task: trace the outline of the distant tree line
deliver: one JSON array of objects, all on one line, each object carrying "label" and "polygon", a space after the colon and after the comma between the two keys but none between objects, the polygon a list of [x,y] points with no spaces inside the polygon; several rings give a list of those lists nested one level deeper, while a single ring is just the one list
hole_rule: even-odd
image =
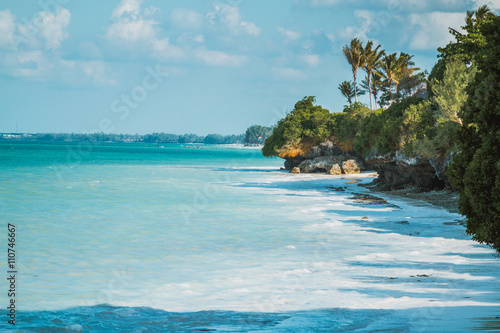
[{"label": "distant tree line", "polygon": [[90,133],[86,134],[78,133],[44,133],[28,134],[12,133],[12,135],[4,135],[0,134],[0,139],[11,139],[29,141],[47,141],[70,142],[133,142],[156,143],[187,144],[195,143],[210,144],[246,144],[250,145],[259,144],[263,144],[265,139],[272,132],[272,128],[258,125],[253,125],[246,130],[245,134],[235,135],[231,135],[209,134],[205,136],[201,136],[194,134],[186,134],[180,135],[168,133],[155,133],[143,135],[137,134],[122,134],[98,133]]},{"label": "distant tree line", "polygon": [[[166,133],[155,133],[143,135],[137,134],[114,134],[102,133],[90,133],[86,134],[78,133],[40,133],[25,135],[19,135],[13,139],[28,141],[48,141],[71,142],[133,142],[186,144],[193,143],[216,144],[242,144],[244,141],[244,134],[236,135],[231,135],[209,134],[206,136],[200,136],[193,134],[185,134],[181,135]],[[5,138],[11,139],[12,137],[0,135],[0,139]]]}]

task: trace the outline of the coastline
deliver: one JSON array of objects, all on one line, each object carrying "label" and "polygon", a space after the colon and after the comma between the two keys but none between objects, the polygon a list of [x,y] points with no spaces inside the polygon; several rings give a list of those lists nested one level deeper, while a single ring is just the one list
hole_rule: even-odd
[{"label": "coastline", "polygon": [[458,192],[451,191],[446,189],[442,190],[437,190],[425,192],[418,191],[415,187],[411,187],[403,189],[386,191],[378,189],[376,185],[369,184],[362,186],[375,193],[381,193],[388,196],[392,196],[396,198],[404,198],[416,200],[425,202],[434,206],[440,207],[445,209],[451,213],[460,214],[458,208],[458,200],[459,196]]},{"label": "coastline", "polygon": [[[275,161],[251,159],[258,155],[248,152],[249,156],[239,160],[229,159],[212,165],[203,159],[194,159],[188,164],[196,168],[183,171],[176,167],[155,164],[112,166],[114,173],[85,173],[99,167],[82,165],[79,169],[86,176],[77,182],[69,177],[64,196],[55,197],[52,201],[66,206],[75,188],[92,200],[96,187],[122,209],[127,203],[118,184],[133,184],[135,189],[131,194],[139,205],[135,209],[144,223],[138,224],[115,209],[103,216],[110,221],[122,216],[120,227],[131,232],[148,232],[147,240],[134,239],[134,243],[146,249],[139,254],[125,252],[112,269],[122,274],[119,266],[125,259],[134,270],[123,271],[124,283],[116,282],[117,292],[108,297],[107,276],[100,278],[106,283],[86,285],[85,270],[67,280],[80,280],[96,304],[81,304],[71,298],[76,292],[62,293],[54,304],[63,309],[27,311],[21,329],[45,327],[78,331],[82,327],[100,332],[88,318],[105,317],[104,326],[118,328],[139,327],[143,321],[153,322],[161,330],[256,330],[263,332],[311,330],[360,331],[388,330],[414,332],[423,331],[472,331],[481,329],[486,325],[498,325],[495,294],[498,269],[488,249],[472,244],[455,218],[442,209],[422,204],[406,195],[382,202],[372,196],[387,198],[394,193],[364,187],[376,177],[375,171],[337,176],[318,174],[291,174],[277,170]],[[171,205],[167,214],[157,213],[165,209],[165,202],[173,202],[179,197],[185,202],[192,197],[192,192],[183,192],[186,182],[207,192],[194,202],[185,224],[168,224],[175,212]],[[98,242],[126,247],[130,244],[121,241],[122,236],[109,231]],[[102,252],[114,253],[114,249],[96,247],[85,250],[85,257],[98,258]],[[151,262],[147,279],[139,271],[145,258]],[[226,247],[214,247],[214,235],[228,240]],[[137,295],[130,296],[130,286],[140,285]],[[214,215],[217,211],[230,211],[242,214]],[[203,206],[203,198],[214,205],[217,210]],[[62,230],[68,220],[61,218],[57,229]],[[85,243],[94,244],[96,236],[92,233]],[[155,153],[143,146],[153,162]],[[105,211],[98,201],[93,211]],[[71,246],[61,247],[59,242],[57,255]],[[173,258],[182,245],[182,257]],[[186,238],[200,230],[201,237]],[[50,307],[50,301],[45,299],[42,308]],[[206,156],[203,151],[193,151],[199,157]],[[49,181],[44,187],[53,195]],[[33,286],[40,282],[38,277],[29,283]],[[101,159],[107,154],[94,151]],[[187,159],[192,155],[181,154],[179,158]],[[148,242],[155,251],[146,251]],[[473,271],[481,263],[482,272]],[[150,213],[142,208],[151,206]],[[44,175],[50,171],[40,168]],[[226,220],[232,223],[218,224]]]}]

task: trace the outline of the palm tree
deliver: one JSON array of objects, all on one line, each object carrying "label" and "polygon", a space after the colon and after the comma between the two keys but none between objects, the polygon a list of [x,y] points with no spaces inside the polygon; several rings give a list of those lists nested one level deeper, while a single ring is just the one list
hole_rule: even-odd
[{"label": "palm tree", "polygon": [[[378,107],[378,95],[380,92],[384,92],[387,88],[387,84],[383,81],[379,75],[374,75],[371,80],[371,87],[372,93],[374,100],[376,110]],[[369,91],[369,87],[367,77],[364,77],[366,78],[362,81],[361,86],[364,89],[360,91],[364,93]]]},{"label": "palm tree", "polygon": [[414,56],[403,52],[401,52],[398,58],[397,62],[398,64],[397,68],[397,72],[396,79],[397,77],[396,90],[395,92],[397,97],[399,93],[399,82],[403,79],[408,78],[413,76],[414,72],[420,70],[420,68],[416,67],[412,67],[416,64],[411,60]]},{"label": "palm tree", "polygon": [[384,80],[384,84],[388,87],[389,97],[392,93],[392,87],[393,83],[399,84],[398,77],[398,71],[399,73],[401,63],[398,61],[397,54],[393,52],[393,54],[388,55],[383,58],[381,63],[380,70],[376,72],[376,76],[380,77]]},{"label": "palm tree", "polygon": [[471,11],[467,10],[466,15],[465,21],[467,25],[473,25],[473,21],[474,11]]},{"label": "palm tree", "polygon": [[355,97],[356,92],[356,88],[355,87],[352,83],[351,81],[345,81],[340,84],[339,83],[338,89],[341,91],[342,95],[346,97],[348,101],[349,105],[352,105],[352,98]]},{"label": "palm tree", "polygon": [[387,89],[385,84],[382,80],[380,76],[376,75],[372,77],[372,92],[374,97],[375,107],[377,110],[378,108],[378,94],[385,91]]},{"label": "palm tree", "polygon": [[[495,16],[494,15],[488,7],[487,5],[484,5],[480,7],[475,11],[469,11],[467,10],[465,19],[466,25],[468,25],[473,26],[482,21],[493,16]],[[453,28],[449,27],[448,29],[454,34],[458,35],[462,35],[463,34]]]},{"label": "palm tree", "polygon": [[357,87],[357,70],[363,66],[363,48],[361,43],[359,39],[356,38],[351,40],[351,45],[345,45],[343,49],[344,56],[352,68],[354,83],[354,94],[355,102],[357,102],[357,94],[358,96]]},{"label": "palm tree", "polygon": [[476,22],[480,22],[489,17],[493,15],[493,14],[487,5],[483,5],[476,10],[475,14]]},{"label": "palm tree", "polygon": [[363,55],[364,61],[363,68],[367,75],[367,80],[370,98],[370,104],[371,110],[373,110],[372,89],[371,82],[372,74],[374,74],[380,66],[383,58],[385,54],[385,50],[378,50],[382,46],[378,45],[374,50],[372,41],[368,41],[363,51]]}]

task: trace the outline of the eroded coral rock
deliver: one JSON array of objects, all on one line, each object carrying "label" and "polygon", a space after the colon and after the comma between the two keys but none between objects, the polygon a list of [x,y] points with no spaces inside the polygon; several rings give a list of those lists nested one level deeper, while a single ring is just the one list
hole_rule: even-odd
[{"label": "eroded coral rock", "polygon": [[359,174],[361,169],[359,162],[353,159],[348,159],[350,160],[344,161],[342,163],[342,168],[345,174]]},{"label": "eroded coral rock", "polygon": [[329,171],[330,175],[340,175],[342,174],[342,170],[340,164],[334,164]]}]

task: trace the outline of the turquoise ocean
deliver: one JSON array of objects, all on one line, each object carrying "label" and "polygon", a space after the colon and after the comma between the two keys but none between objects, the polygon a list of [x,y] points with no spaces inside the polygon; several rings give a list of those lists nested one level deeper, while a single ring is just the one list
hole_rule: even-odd
[{"label": "turquoise ocean", "polygon": [[5,255],[0,267],[7,278],[7,227],[10,223],[16,227],[16,326],[8,323],[8,282],[5,277],[0,285],[0,332],[266,332],[411,331],[422,332],[455,330],[458,324],[462,331],[486,330],[497,325],[500,265],[492,250],[471,241],[463,225],[463,217],[429,205],[372,193],[360,185],[374,180],[369,174],[345,176],[315,175],[294,175],[281,170],[283,160],[264,158],[259,149],[229,146],[27,142],[0,141],[0,244]]}]

